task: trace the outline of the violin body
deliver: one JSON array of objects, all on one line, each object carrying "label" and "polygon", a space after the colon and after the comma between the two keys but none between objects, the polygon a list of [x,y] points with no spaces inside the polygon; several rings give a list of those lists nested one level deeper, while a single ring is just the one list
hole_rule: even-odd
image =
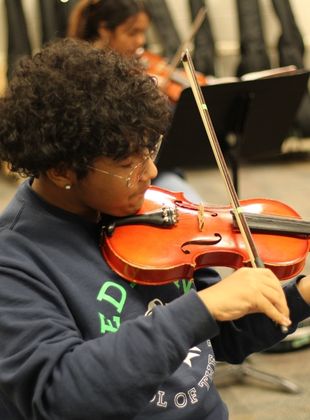
[{"label": "violin body", "polygon": [[[232,208],[228,206],[200,206],[187,200],[182,193],[175,193],[156,187],[151,187],[146,191],[144,204],[136,216],[151,214],[162,208],[174,208],[177,215],[177,221],[168,227],[148,225],[148,223],[128,225],[126,221],[122,221],[125,225],[116,227],[110,235],[104,230],[101,250],[107,262],[113,270],[129,281],[142,284],[155,285],[169,283],[183,278],[192,279],[195,270],[204,267],[226,266],[235,269],[251,265],[245,245],[234,219]],[[310,223],[301,221],[300,216],[291,208],[285,204],[274,200],[260,198],[240,201],[243,211],[253,218],[253,236],[260,256],[266,267],[271,269],[280,280],[286,280],[300,273],[303,268],[309,251]],[[300,222],[302,227],[298,230]]]},{"label": "violin body", "polygon": [[[161,57],[161,56],[148,51],[144,51],[142,55],[139,57],[141,62],[145,69],[148,74],[157,78],[159,86],[167,95],[172,102],[177,102],[180,96],[183,89],[189,86],[189,82],[187,78],[184,70],[174,69],[171,73],[169,65],[164,58]],[[200,85],[207,85],[207,78],[203,74],[195,72]]]}]

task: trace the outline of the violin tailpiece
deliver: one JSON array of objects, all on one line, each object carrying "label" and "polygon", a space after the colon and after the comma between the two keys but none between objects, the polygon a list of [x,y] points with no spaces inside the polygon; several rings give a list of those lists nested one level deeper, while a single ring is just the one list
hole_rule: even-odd
[{"label": "violin tailpiece", "polygon": [[146,225],[162,227],[171,227],[175,225],[178,221],[178,211],[176,207],[168,207],[164,206],[159,210],[151,212],[124,217],[113,220],[112,222],[105,226],[101,229],[109,236],[112,235],[116,227],[128,225]]}]

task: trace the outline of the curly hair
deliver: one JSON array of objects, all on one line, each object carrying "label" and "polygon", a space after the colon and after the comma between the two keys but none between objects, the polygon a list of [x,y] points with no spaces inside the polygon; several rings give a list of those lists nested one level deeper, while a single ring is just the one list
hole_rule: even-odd
[{"label": "curly hair", "polygon": [[92,42],[99,37],[98,30],[99,26],[103,23],[107,29],[113,31],[120,25],[131,17],[136,15],[141,12],[148,14],[145,6],[143,0],[80,0],[73,8],[70,14],[69,18],[67,35],[74,38],[86,40]]},{"label": "curly hair", "polygon": [[116,160],[124,158],[145,148],[153,149],[160,134],[164,133],[170,120],[170,109],[167,99],[160,91],[152,77],[146,75],[136,60],[123,57],[110,50],[95,49],[87,42],[69,39],[64,39],[52,43],[44,48],[32,58],[22,59],[9,85],[6,95],[0,99],[0,159],[9,163],[11,170],[27,176],[37,176],[50,168],[64,166],[74,169],[80,178],[87,174],[87,166],[100,156],[106,156]]}]

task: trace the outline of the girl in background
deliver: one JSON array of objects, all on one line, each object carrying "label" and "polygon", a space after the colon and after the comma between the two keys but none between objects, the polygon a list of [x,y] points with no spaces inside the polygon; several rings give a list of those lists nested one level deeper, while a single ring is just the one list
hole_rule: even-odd
[{"label": "girl in background", "polygon": [[146,33],[150,24],[150,19],[143,2],[135,0],[95,0],[91,1],[85,0],[80,0],[73,9],[69,19],[68,32],[68,36],[88,41],[92,43],[95,47],[102,48],[109,47],[121,54],[132,56],[139,53],[139,49],[144,47],[146,39]]}]

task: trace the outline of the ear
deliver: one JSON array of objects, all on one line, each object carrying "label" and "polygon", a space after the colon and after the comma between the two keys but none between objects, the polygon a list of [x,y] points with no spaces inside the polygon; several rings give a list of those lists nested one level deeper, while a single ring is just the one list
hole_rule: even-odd
[{"label": "ear", "polygon": [[77,178],[75,173],[73,170],[62,167],[57,167],[59,168],[52,168],[47,170],[46,175],[51,182],[58,187],[62,189],[71,189],[72,186],[75,182]]},{"label": "ear", "polygon": [[98,34],[99,38],[96,43],[99,45],[97,46],[105,47],[109,45],[112,34],[111,30],[107,29],[104,24],[105,23],[103,23],[99,25],[98,30]]}]

